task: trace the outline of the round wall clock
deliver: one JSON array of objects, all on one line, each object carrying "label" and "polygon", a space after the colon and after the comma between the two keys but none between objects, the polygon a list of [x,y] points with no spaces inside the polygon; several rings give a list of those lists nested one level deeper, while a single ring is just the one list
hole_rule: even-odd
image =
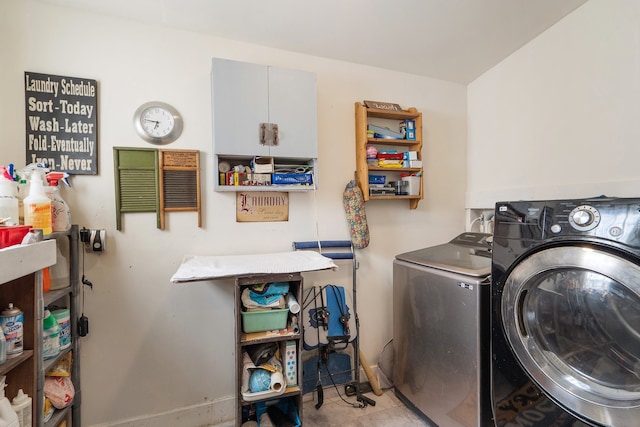
[{"label": "round wall clock", "polygon": [[183,125],[182,119],[177,110],[167,103],[156,101],[152,101],[141,105],[136,111],[134,115],[134,126],[136,131],[142,139],[148,142],[161,145],[170,143],[176,140],[180,135],[182,131]]}]

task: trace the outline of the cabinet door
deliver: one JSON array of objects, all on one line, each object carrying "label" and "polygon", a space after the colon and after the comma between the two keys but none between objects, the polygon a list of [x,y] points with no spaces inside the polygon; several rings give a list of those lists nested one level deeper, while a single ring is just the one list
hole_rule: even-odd
[{"label": "cabinet door", "polygon": [[270,151],[271,155],[281,157],[317,158],[317,113],[316,80],[315,74],[303,71],[269,67],[269,122],[278,124],[279,134],[279,145],[272,147]]},{"label": "cabinet door", "polygon": [[215,154],[252,156],[259,155],[269,155],[269,147],[259,144],[259,123],[268,122],[268,68],[263,65],[253,64],[214,58],[212,65],[212,94],[214,149]]},{"label": "cabinet door", "polygon": [[[282,157],[313,159],[317,157],[317,116],[316,79],[315,74],[307,72],[214,58],[212,68],[213,115],[214,131],[214,153],[220,155],[238,155],[243,156],[268,155]],[[259,141],[259,123],[278,123],[279,146],[261,145]]]}]

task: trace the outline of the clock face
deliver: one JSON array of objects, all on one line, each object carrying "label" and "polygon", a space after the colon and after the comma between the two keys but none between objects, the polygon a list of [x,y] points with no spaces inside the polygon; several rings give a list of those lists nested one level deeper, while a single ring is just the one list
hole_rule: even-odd
[{"label": "clock face", "polygon": [[159,107],[152,107],[143,111],[140,118],[143,129],[147,132],[147,134],[153,137],[159,138],[167,136],[172,130],[175,124],[173,115],[168,111]]},{"label": "clock face", "polygon": [[177,110],[168,104],[161,102],[155,101],[146,103],[139,107],[134,115],[134,126],[139,135],[146,141],[155,144],[167,144],[173,142],[180,136],[182,129],[182,119]]}]

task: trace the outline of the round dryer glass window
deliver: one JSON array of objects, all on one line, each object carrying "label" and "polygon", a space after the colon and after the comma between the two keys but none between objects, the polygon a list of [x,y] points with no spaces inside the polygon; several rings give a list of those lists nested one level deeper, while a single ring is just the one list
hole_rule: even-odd
[{"label": "round dryer glass window", "polygon": [[517,265],[506,280],[502,300],[503,325],[515,354],[534,380],[553,398],[575,412],[595,421],[603,422],[615,418],[620,422],[612,425],[625,425],[628,416],[640,417],[640,405],[640,266],[607,252],[585,247],[564,247],[548,249],[532,255]]}]

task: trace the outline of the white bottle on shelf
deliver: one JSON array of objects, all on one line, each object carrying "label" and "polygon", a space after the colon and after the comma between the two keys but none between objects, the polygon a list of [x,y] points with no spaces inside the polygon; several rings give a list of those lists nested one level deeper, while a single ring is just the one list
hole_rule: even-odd
[{"label": "white bottle on shelf", "polygon": [[13,181],[11,181],[1,176],[0,177],[0,218],[5,218],[4,225],[19,225],[19,202],[16,196],[17,192],[17,184]]},{"label": "white bottle on shelf", "polygon": [[2,376],[0,383],[0,427],[19,427],[19,422],[18,417],[16,413],[13,409],[10,402],[5,396],[4,390],[6,386],[6,376]]},{"label": "white bottle on shelf", "polygon": [[51,200],[47,196],[44,189],[43,180],[44,171],[36,169],[31,172],[29,195],[23,200],[24,208],[24,225],[30,225],[34,228],[38,228],[42,229],[45,236],[53,232],[52,225]]},{"label": "white bottle on shelf", "polygon": [[69,207],[65,200],[61,196],[59,188],[59,181],[67,178],[69,174],[58,172],[48,172],[45,177],[50,186],[45,187],[45,192],[51,200],[52,220],[52,228],[54,232],[63,232],[69,230],[71,227],[71,216]]},{"label": "white bottle on shelf", "polygon": [[22,389],[19,389],[17,394],[12,401],[11,405],[13,409],[17,414],[20,427],[32,427],[32,398],[25,394]]},{"label": "white bottle on shelf", "polygon": [[63,255],[69,253],[69,245],[68,240],[65,236],[60,238],[56,238],[56,263],[50,267],[50,290],[54,290],[61,289],[70,285],[69,268],[67,258]]}]

